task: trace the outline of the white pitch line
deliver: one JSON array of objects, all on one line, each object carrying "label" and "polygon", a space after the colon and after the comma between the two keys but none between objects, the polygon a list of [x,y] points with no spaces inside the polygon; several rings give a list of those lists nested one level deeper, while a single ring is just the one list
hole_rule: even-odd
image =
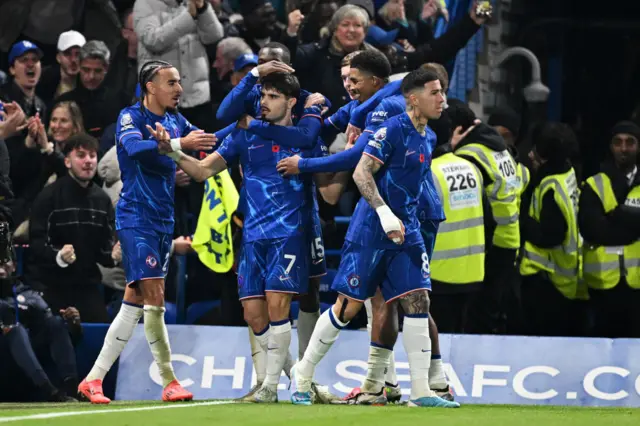
[{"label": "white pitch line", "polygon": [[199,402],[188,404],[166,405],[160,405],[140,407],[135,407],[116,409],[92,410],[45,413],[21,416],[7,417],[0,417],[0,423],[4,423],[28,420],[35,420],[84,415],[100,414],[129,412],[155,410],[184,408],[204,406],[231,404],[236,403],[233,401],[211,401],[207,402]]}]

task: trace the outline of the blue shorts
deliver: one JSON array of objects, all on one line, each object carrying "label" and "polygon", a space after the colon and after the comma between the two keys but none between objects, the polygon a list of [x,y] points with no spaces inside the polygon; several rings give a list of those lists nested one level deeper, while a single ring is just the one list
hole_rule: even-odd
[{"label": "blue shorts", "polygon": [[423,238],[424,243],[429,260],[431,261],[435,245],[437,233],[439,226],[440,221],[434,220],[426,220],[423,222],[421,222],[420,227],[421,234]]},{"label": "blue shorts", "polygon": [[342,252],[339,268],[332,285],[332,290],[357,301],[364,301],[374,296],[379,286],[387,303],[414,291],[425,289],[431,290],[429,262],[426,250],[423,244],[410,246],[400,249],[384,249],[362,246],[345,240]]},{"label": "blue shorts", "polygon": [[165,278],[168,270],[172,240],[172,235],[156,231],[152,229],[127,228],[117,231],[118,238],[120,242],[122,250],[122,262],[128,286],[139,281],[150,279]]},{"label": "blue shorts", "polygon": [[314,210],[310,219],[310,223],[307,228],[307,230],[309,241],[308,243],[310,248],[309,267],[309,278],[320,277],[327,274],[327,269],[324,248],[324,243],[322,234],[322,230],[320,218],[318,212]]},{"label": "blue shorts", "polygon": [[277,292],[297,294],[307,293],[308,283],[308,259],[309,251],[306,242],[306,237],[303,235],[290,237],[249,242],[244,243],[238,269],[238,291],[240,300],[249,298],[264,297],[265,292]]}]

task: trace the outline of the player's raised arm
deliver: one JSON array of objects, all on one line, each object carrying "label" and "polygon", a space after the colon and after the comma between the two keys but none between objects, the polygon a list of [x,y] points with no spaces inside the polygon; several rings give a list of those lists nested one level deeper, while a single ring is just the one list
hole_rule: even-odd
[{"label": "player's raised arm", "polygon": [[202,182],[226,169],[227,169],[227,164],[223,157],[216,152],[212,153],[202,160],[198,160],[181,152],[175,152],[168,154],[177,164],[180,168],[192,178],[198,182]]}]

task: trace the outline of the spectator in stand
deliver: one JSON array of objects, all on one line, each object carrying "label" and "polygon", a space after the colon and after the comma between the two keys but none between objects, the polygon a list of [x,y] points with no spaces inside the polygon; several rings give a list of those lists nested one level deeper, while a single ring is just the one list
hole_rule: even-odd
[{"label": "spectator in stand", "polygon": [[234,61],[241,56],[245,54],[253,54],[252,50],[246,42],[242,38],[236,37],[229,37],[220,41],[217,46],[216,53],[216,57],[212,67],[216,69],[216,74],[211,76],[212,101],[219,105],[233,86],[231,82],[231,77],[234,67]]},{"label": "spectator in stand", "polygon": [[59,152],[67,139],[73,135],[84,131],[81,114],[77,105],[72,102],[57,103],[53,110],[49,126],[49,132],[47,133],[44,125],[38,116],[30,118],[28,122],[28,133],[25,143],[29,157],[29,163],[22,165],[24,178],[20,185],[24,188],[13,207],[14,216],[20,219],[14,236],[19,240],[28,240],[28,218],[33,201],[43,188],[57,178],[67,174],[63,155]]},{"label": "spectator in stand", "polygon": [[11,190],[10,167],[10,161],[6,140],[20,133],[27,125],[24,112],[16,102],[0,104],[0,188],[2,188],[0,199],[13,199],[13,194]]},{"label": "spectator in stand", "polygon": [[351,100],[343,87],[340,72],[342,59],[349,53],[359,50],[375,49],[364,41],[370,21],[368,13],[364,8],[354,5],[345,5],[336,11],[329,25],[331,37],[316,43],[312,43],[299,46],[293,60],[293,66],[300,80],[301,86],[312,93],[316,92],[321,93],[330,101],[332,105],[328,112],[329,115]]},{"label": "spectator in stand", "polygon": [[[16,127],[17,121],[9,125],[11,135],[6,141],[10,164],[10,171],[9,175],[16,200],[12,206],[14,220],[19,224],[27,218],[28,210],[24,205],[24,201],[28,200],[32,201],[36,194],[31,187],[33,176],[39,176],[41,154],[38,150],[28,148],[25,142],[28,132],[26,119],[37,117],[42,121],[46,121],[46,107],[44,103],[35,93],[35,88],[41,77],[41,66],[40,59],[42,52],[35,44],[25,41],[15,43],[9,54],[10,72],[13,78],[10,82],[0,88],[0,98],[4,102],[16,102],[12,104],[4,104],[4,110],[22,123]],[[20,108],[20,113],[14,110]]]},{"label": "spectator in stand", "polygon": [[114,212],[111,201],[106,193],[92,181],[96,173],[98,142],[90,135],[78,134],[71,137],[64,146],[65,163],[69,173],[44,189],[34,202],[29,228],[31,251],[27,266],[27,278],[32,286],[43,291],[44,297],[52,310],[56,312],[71,305],[76,307],[82,314],[85,322],[110,322],[100,289],[101,275],[96,263],[111,267],[121,261],[120,244],[114,244]]},{"label": "spectator in stand", "polygon": [[242,79],[254,68],[258,65],[259,59],[257,55],[250,53],[239,56],[234,62],[233,72],[231,75],[231,83],[233,87],[237,86]]},{"label": "spectator in stand", "polygon": [[57,65],[52,65],[47,67],[43,71],[41,80],[36,88],[36,93],[40,96],[47,106],[51,106],[54,99],[76,88],[80,69],[79,61],[80,57],[80,50],[86,43],[86,39],[81,33],[72,30],[63,33],[59,35],[57,46],[58,51],[56,57]]},{"label": "spectator in stand", "polygon": [[277,21],[276,11],[271,2],[263,0],[240,0],[240,12],[244,18],[242,22],[235,25],[228,25],[225,36],[239,37],[243,38],[251,48],[253,52],[257,54],[260,49],[270,42],[279,42],[286,46],[291,52],[295,52],[295,49],[298,43],[297,33],[303,18],[299,11],[294,11],[289,14],[288,19],[288,24],[286,28]]},{"label": "spectator in stand", "polygon": [[100,138],[105,128],[116,121],[120,111],[124,106],[128,105],[130,100],[121,93],[116,93],[108,88],[104,81],[109,69],[110,59],[110,53],[106,45],[102,41],[93,40],[86,43],[80,51],[80,84],[73,90],[57,98],[55,102],[74,101],[80,108],[87,133],[96,138]]},{"label": "spectator in stand", "polygon": [[138,63],[143,64],[151,60],[162,60],[170,63],[177,68],[180,73],[182,86],[184,90],[180,103],[180,112],[198,128],[211,131],[214,115],[211,100],[209,83],[210,63],[204,45],[214,43],[223,37],[223,29],[210,3],[204,0],[187,0],[181,3],[174,0],[137,0],[133,6],[134,28],[139,37]]},{"label": "spectator in stand", "polygon": [[42,70],[40,60],[42,56],[42,51],[34,44],[28,41],[21,41],[14,44],[11,49],[8,56],[9,64],[9,71],[11,75],[11,80],[0,88],[0,98],[4,102],[10,102],[15,101],[23,110],[27,118],[34,116],[39,113],[42,118],[46,118],[46,110],[44,102],[36,95],[35,89],[40,80]]},{"label": "spectator in stand", "polygon": [[122,96],[133,101],[137,82],[138,64],[137,60],[138,46],[138,37],[133,25],[133,9],[129,8],[122,13],[121,17],[122,27],[121,32],[122,36],[122,40],[115,51],[114,57],[111,62],[105,83],[109,89],[117,93],[122,93]]},{"label": "spectator in stand", "polygon": [[329,23],[333,15],[341,5],[342,2],[338,2],[334,0],[286,0],[286,9],[288,14],[298,9],[303,18],[298,33],[298,35],[302,43],[312,43],[322,38],[321,34],[326,31],[326,27]]}]

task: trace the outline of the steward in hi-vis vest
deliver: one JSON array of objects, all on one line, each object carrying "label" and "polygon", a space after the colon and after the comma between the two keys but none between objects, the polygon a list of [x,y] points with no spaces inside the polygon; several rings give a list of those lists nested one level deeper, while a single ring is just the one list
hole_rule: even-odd
[{"label": "steward in hi-vis vest", "polygon": [[582,188],[579,205],[579,220],[580,230],[584,239],[584,262],[583,271],[584,279],[588,287],[592,306],[595,316],[595,335],[608,338],[640,337],[640,315],[638,311],[640,304],[640,177],[637,172],[638,145],[640,138],[640,128],[632,122],[620,122],[612,129],[610,144],[611,157],[601,167],[601,172],[587,179]]},{"label": "steward in hi-vis vest", "polygon": [[560,123],[544,123],[533,141],[534,145],[529,155],[533,163],[534,170],[531,183],[522,201],[521,232],[524,243],[519,271],[523,278],[522,293],[526,331],[531,334],[542,335],[576,336],[584,333],[584,300],[588,298],[586,287],[580,278],[581,237],[578,231],[577,213],[579,193],[578,180],[569,158],[577,142],[574,133],[567,125]]}]

